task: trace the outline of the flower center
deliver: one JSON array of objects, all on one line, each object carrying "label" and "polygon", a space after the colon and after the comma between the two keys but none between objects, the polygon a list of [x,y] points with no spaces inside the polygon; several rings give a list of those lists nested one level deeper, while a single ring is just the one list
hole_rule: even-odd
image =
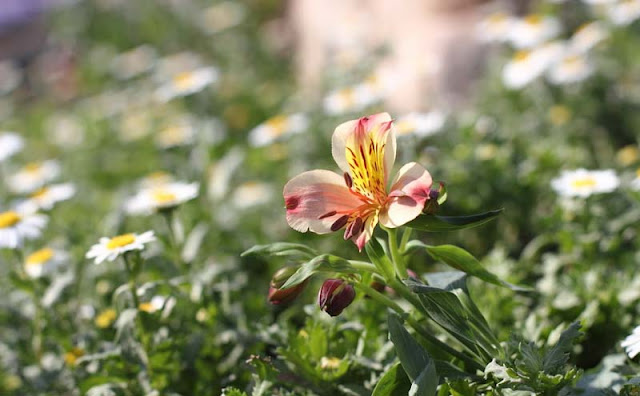
[{"label": "flower center", "polygon": [[144,302],[139,304],[138,308],[141,312],[142,311],[149,313],[152,313],[156,311],[155,307],[149,302]]},{"label": "flower center", "polygon": [[517,52],[514,54],[513,59],[515,62],[523,62],[529,59],[531,53],[529,52],[531,51],[522,50]]},{"label": "flower center", "polygon": [[35,192],[31,195],[31,198],[36,199],[41,199],[45,197],[49,192],[49,190],[47,187],[43,187]]},{"label": "flower center", "polygon": [[269,133],[274,137],[280,136],[285,130],[286,125],[287,121],[287,117],[280,115],[282,116],[277,116],[270,119],[265,122],[265,124],[269,129]]},{"label": "flower center", "polygon": [[583,178],[574,180],[571,184],[574,188],[578,189],[585,188],[590,188],[596,186],[596,180],[592,177],[587,177]]},{"label": "flower center", "polygon": [[136,239],[135,234],[129,233],[130,234],[125,234],[114,237],[110,239],[106,246],[107,246],[108,249],[112,250],[132,244],[135,240]]},{"label": "flower center", "polygon": [[189,88],[193,85],[195,80],[194,76],[192,72],[181,72],[174,76],[173,81],[177,88],[180,89],[185,89]]},{"label": "flower center", "polygon": [[152,198],[156,203],[161,204],[166,204],[174,202],[177,200],[177,196],[173,193],[165,190],[159,189],[155,190],[152,194]]},{"label": "flower center", "polygon": [[322,357],[320,363],[321,368],[324,370],[334,370],[338,368],[340,364],[341,360],[339,358],[335,357]]},{"label": "flower center", "polygon": [[534,14],[535,15],[530,15],[528,16],[524,19],[526,23],[530,25],[537,26],[541,24],[543,19],[542,18],[540,15]]},{"label": "flower center", "polygon": [[48,261],[53,257],[54,251],[50,248],[44,248],[33,253],[29,255],[26,259],[26,265],[28,266],[39,265],[43,264]]},{"label": "flower center", "polygon": [[[356,192],[367,198],[370,201],[374,201],[380,204],[386,200],[385,181],[384,157],[388,130],[381,130],[382,125],[377,125],[367,132],[363,129],[355,134],[351,140],[346,146],[346,157],[350,170],[350,175],[351,181],[347,183]],[[366,126],[362,125],[357,128],[363,128]]]},{"label": "flower center", "polygon": [[494,24],[499,24],[505,22],[507,19],[507,15],[503,13],[495,13],[488,18],[489,23]]},{"label": "flower center", "polygon": [[35,174],[39,172],[41,168],[41,164],[37,163],[29,163],[24,166],[24,170],[28,173],[33,174]]},{"label": "flower center", "polygon": [[21,218],[16,212],[12,211],[8,211],[6,212],[0,213],[0,229],[3,228],[7,228],[12,226],[19,222]]}]

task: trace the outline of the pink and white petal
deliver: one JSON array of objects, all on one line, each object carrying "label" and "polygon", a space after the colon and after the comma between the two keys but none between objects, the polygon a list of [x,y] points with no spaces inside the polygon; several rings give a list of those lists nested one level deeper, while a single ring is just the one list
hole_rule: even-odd
[{"label": "pink and white petal", "polygon": [[380,211],[380,222],[384,227],[394,228],[403,225],[417,217],[423,210],[426,202],[429,198],[430,190],[433,182],[430,173],[420,165],[414,162],[405,165],[400,169],[391,188],[387,205]]},{"label": "pink and white petal", "polygon": [[350,170],[346,157],[346,146],[350,136],[354,134],[360,120],[350,120],[339,125],[334,131],[332,138],[332,155],[339,168],[344,172],[349,172]]},{"label": "pink and white petal", "polygon": [[361,233],[353,237],[352,240],[357,246],[359,251],[363,251],[362,250],[366,244],[371,238],[378,222],[378,214],[373,214],[366,219],[363,230],[362,229]]},{"label": "pink and white petal", "polygon": [[[388,113],[385,112],[379,113],[366,117],[368,120],[365,126],[367,130],[371,130],[376,129],[376,133],[386,135],[384,158],[385,174],[385,182],[395,162],[396,152],[396,135],[391,116]],[[378,137],[384,137],[383,135]]]},{"label": "pink and white petal", "polygon": [[347,188],[343,176],[327,170],[312,170],[301,174],[290,180],[284,187],[283,194],[287,210],[286,217],[288,224],[296,230],[302,232],[310,231],[320,234],[331,232],[331,225],[340,217],[351,212],[363,202]]}]

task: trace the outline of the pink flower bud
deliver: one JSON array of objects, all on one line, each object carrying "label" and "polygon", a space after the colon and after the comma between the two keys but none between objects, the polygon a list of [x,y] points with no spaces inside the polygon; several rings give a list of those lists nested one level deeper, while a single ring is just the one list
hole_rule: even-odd
[{"label": "pink flower bud", "polygon": [[332,316],[338,316],[345,308],[351,304],[355,297],[355,291],[353,286],[340,279],[327,279],[323,284],[318,295],[318,303],[320,308]]}]

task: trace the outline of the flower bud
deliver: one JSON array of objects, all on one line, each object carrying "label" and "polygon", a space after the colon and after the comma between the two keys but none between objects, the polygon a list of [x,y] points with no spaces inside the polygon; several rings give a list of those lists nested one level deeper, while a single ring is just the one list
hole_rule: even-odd
[{"label": "flower bud", "polygon": [[304,290],[308,280],[305,281],[295,286],[285,289],[280,289],[292,275],[297,271],[297,267],[283,267],[275,273],[271,280],[268,295],[268,301],[272,304],[276,305],[283,304],[287,304],[295,300],[300,293]]},{"label": "flower bud", "polygon": [[424,206],[423,213],[428,214],[434,214],[438,211],[440,206],[439,199],[442,193],[446,197],[446,192],[445,188],[444,183],[440,182],[437,189],[431,189],[429,193],[429,198]]},{"label": "flower bud", "polygon": [[320,308],[332,316],[338,316],[345,308],[351,304],[355,297],[355,291],[353,286],[340,279],[327,279],[323,284],[318,295],[318,303]]}]

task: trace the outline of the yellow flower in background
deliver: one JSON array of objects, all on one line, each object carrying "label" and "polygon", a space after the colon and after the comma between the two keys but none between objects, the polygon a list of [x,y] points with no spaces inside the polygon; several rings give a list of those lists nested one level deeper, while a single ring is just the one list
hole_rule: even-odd
[{"label": "yellow flower in background", "polygon": [[616,154],[616,159],[619,164],[624,167],[629,166],[637,162],[640,157],[640,151],[637,145],[627,145],[619,150]]},{"label": "yellow flower in background", "polygon": [[556,126],[561,126],[565,124],[570,120],[571,116],[571,112],[569,108],[563,105],[555,105],[549,108],[548,115],[549,121]]},{"label": "yellow flower in background", "polygon": [[25,258],[24,269],[27,275],[32,278],[38,278],[51,273],[61,266],[68,260],[68,256],[65,252],[47,247],[45,247],[30,254]]},{"label": "yellow flower in background", "polygon": [[73,347],[73,348],[64,354],[64,360],[67,365],[71,366],[75,366],[76,363],[78,359],[85,355],[85,350],[81,348],[77,347]]},{"label": "yellow flower in background", "polygon": [[95,319],[95,325],[100,328],[104,329],[110,327],[117,317],[117,313],[114,309],[108,308],[97,315]]},{"label": "yellow flower in background", "polygon": [[329,357],[323,356],[320,361],[320,368],[324,370],[334,370],[340,367],[340,363],[343,361],[339,358],[335,357]]},{"label": "yellow flower in background", "polygon": [[309,122],[307,117],[302,112],[290,115],[278,115],[267,120],[250,131],[248,139],[250,146],[259,147],[268,145],[283,137],[303,132],[308,126]]},{"label": "yellow flower in background", "polygon": [[60,166],[57,160],[48,160],[43,162],[35,162],[27,164],[15,173],[11,175],[7,178],[7,184],[10,190],[15,193],[24,194],[32,193],[58,177],[60,173]]},{"label": "yellow flower in background", "polygon": [[180,97],[187,96],[201,91],[218,80],[218,71],[212,67],[201,67],[194,69],[181,71],[172,75],[169,81],[165,82],[155,93],[156,99],[161,102],[166,102],[175,98]]}]

